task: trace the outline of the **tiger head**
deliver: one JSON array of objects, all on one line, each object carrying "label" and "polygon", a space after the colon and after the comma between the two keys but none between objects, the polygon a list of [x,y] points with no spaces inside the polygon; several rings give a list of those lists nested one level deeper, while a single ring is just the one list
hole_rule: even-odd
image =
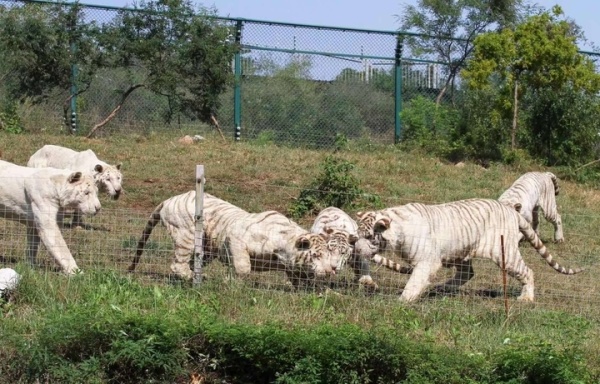
[{"label": "tiger head", "polygon": [[122,175],[120,171],[121,167],[120,163],[114,166],[98,164],[94,167],[94,179],[100,190],[107,193],[115,200],[119,198],[122,191]]},{"label": "tiger head", "polygon": [[[386,230],[390,228],[391,221],[389,217],[375,211],[369,211],[365,212],[357,212],[358,222],[358,231],[359,239],[365,239],[369,241],[372,246],[376,247],[378,252],[382,252],[386,249],[387,242],[383,235]],[[369,248],[367,247],[363,247],[361,243],[361,248]]]},{"label": "tiger head", "polygon": [[346,231],[325,227],[322,232],[326,236],[327,248],[331,256],[331,266],[334,272],[337,270],[342,270],[344,266],[354,251],[354,245],[358,239],[357,236]]},{"label": "tiger head", "polygon": [[520,213],[521,213],[522,205],[520,202],[516,201],[512,201],[509,199],[499,201],[503,204],[511,208]]},{"label": "tiger head", "polygon": [[295,262],[295,266],[303,269],[307,269],[309,274],[318,277],[326,277],[324,276],[335,274],[335,270],[332,267],[331,254],[328,249],[327,238],[325,235],[321,234],[306,233],[297,238],[294,247],[297,252],[297,256]]}]

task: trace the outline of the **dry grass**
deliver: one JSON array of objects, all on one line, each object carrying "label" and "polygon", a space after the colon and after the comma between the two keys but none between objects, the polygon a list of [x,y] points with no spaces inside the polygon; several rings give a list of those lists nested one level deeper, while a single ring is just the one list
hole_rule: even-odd
[{"label": "dry grass", "polygon": [[[600,282],[596,278],[600,272],[597,254],[600,249],[600,208],[598,191],[561,180],[561,192],[558,201],[564,224],[566,242],[560,245],[548,244],[552,253],[563,265],[587,267],[585,272],[573,277],[562,276],[551,270],[527,244],[521,247],[526,263],[536,272],[536,304],[517,304],[518,283],[509,278],[510,316],[505,317],[502,296],[502,277],[500,269],[484,259],[475,263],[476,277],[461,289],[460,297],[445,296],[428,298],[410,306],[402,306],[395,299],[408,278],[374,266],[372,275],[382,287],[380,293],[372,296],[351,284],[351,275],[344,276],[335,283],[336,288],[318,294],[297,292],[291,293],[282,273],[255,274],[245,283],[232,279],[228,269],[216,261],[204,269],[209,278],[200,288],[202,300],[218,309],[222,316],[235,321],[259,324],[274,321],[283,323],[354,322],[366,327],[381,324],[397,324],[418,338],[452,344],[464,344],[465,348],[477,350],[491,349],[517,328],[523,334],[539,335],[544,332],[555,342],[572,337],[563,327],[576,331],[585,328],[585,348],[596,353],[598,348],[592,342],[599,333]],[[328,152],[224,141],[215,135],[196,145],[179,144],[175,134],[165,134],[121,136],[92,140],[69,136],[21,135],[0,135],[1,159],[25,165],[29,156],[44,144],[57,144],[80,150],[91,148],[103,159],[111,163],[123,162],[125,193],[117,203],[102,198],[103,210],[97,217],[86,221],[98,230],[63,230],[64,235],[77,261],[83,269],[113,269],[125,271],[130,262],[138,238],[152,209],[165,198],[193,189],[195,164],[204,164],[206,173],[208,192],[250,211],[276,210],[286,212],[291,202],[319,171],[319,165]],[[430,157],[403,152],[391,146],[376,147],[368,145],[355,145],[339,155],[357,164],[356,172],[364,191],[380,195],[386,207],[411,202],[444,202],[473,197],[496,198],[522,173],[534,169],[516,169],[494,164],[487,170],[472,164],[459,168]],[[173,245],[164,229],[156,228],[136,276],[171,282],[168,268]],[[2,265],[12,265],[24,262],[25,227],[1,220],[0,225],[0,251]],[[42,252],[36,270],[55,270],[52,261]],[[542,239],[552,239],[552,226],[542,220]],[[310,226],[311,217],[299,221],[306,227]],[[583,326],[576,320],[583,314],[587,325]],[[441,280],[451,272],[445,271],[437,277]]]}]

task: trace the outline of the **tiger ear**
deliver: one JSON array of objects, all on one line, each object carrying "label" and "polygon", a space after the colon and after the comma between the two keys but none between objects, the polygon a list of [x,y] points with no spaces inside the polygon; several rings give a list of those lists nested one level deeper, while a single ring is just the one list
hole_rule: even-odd
[{"label": "tiger ear", "polygon": [[374,224],[374,232],[382,232],[390,228],[390,219],[386,217],[384,217],[380,219]]},{"label": "tiger ear", "polygon": [[359,218],[359,219],[363,217],[361,216],[363,216],[365,212],[361,211],[360,211],[356,213],[357,218]]},{"label": "tiger ear", "polygon": [[348,240],[351,245],[356,245],[354,244],[358,241],[359,237],[353,234],[349,234],[349,236]]},{"label": "tiger ear", "polygon": [[522,208],[522,205],[520,203],[516,203],[515,205],[514,203],[514,209],[518,212],[520,213]]},{"label": "tiger ear", "polygon": [[297,239],[295,243],[295,247],[300,250],[306,250],[310,248],[310,240],[308,236],[306,235],[302,235]]}]

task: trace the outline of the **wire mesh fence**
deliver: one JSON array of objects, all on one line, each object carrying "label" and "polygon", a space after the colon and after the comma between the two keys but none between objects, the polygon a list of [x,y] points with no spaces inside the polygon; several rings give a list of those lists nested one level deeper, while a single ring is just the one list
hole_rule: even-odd
[{"label": "wire mesh fence", "polygon": [[[315,147],[331,147],[338,136],[390,143],[397,139],[400,130],[398,114],[402,104],[418,96],[434,99],[444,85],[445,65],[435,61],[433,57],[416,57],[404,46],[404,55],[399,54],[398,33],[394,31],[373,31],[216,17],[214,23],[228,30],[230,35],[222,44],[238,44],[237,57],[231,59],[232,84],[220,97],[221,105],[215,115],[226,136],[250,140],[270,141]],[[66,75],[71,77],[71,87],[54,89],[41,103],[20,105],[18,114],[27,129],[53,132],[74,130],[84,134],[103,123],[101,134],[120,132],[147,132],[152,130],[179,128],[201,134],[212,128],[178,110],[172,97],[145,83],[149,75],[148,69],[142,66],[134,70],[124,65],[92,69],[90,64],[74,62]],[[140,13],[139,9],[118,8],[81,4],[81,22],[86,26],[94,26],[100,34],[122,23],[126,15]],[[16,1],[0,0],[3,10],[13,10],[26,7],[32,15],[39,11],[52,21],[73,5],[38,1]],[[90,70],[94,70],[92,81],[84,81],[83,74]],[[72,44],[62,48],[74,55],[78,46]],[[6,99],[5,89],[0,88],[0,95]],[[131,37],[120,36],[124,43]],[[400,61],[400,71],[396,70]]]},{"label": "wire mesh fence", "polygon": [[[342,238],[317,229],[317,239],[308,237],[315,226],[312,218],[294,222],[274,211],[252,214],[208,194],[204,194],[203,222],[202,281],[199,286],[246,287],[237,294],[246,295],[247,289],[255,289],[255,296],[275,291],[291,295],[307,292],[320,294],[326,292],[351,298],[375,296],[398,299],[414,271],[400,252],[385,251],[375,255],[355,257],[360,241],[355,244],[347,232]],[[164,202],[159,211],[132,209],[106,209],[92,217],[85,217],[83,227],[71,226],[68,216],[59,232],[84,275],[93,271],[110,271],[137,279],[144,284],[179,284],[188,281],[195,271],[194,238],[198,236],[195,217],[195,192],[184,193],[185,202]],[[572,276],[561,275],[546,263],[529,243],[524,242],[518,247],[526,266],[532,270],[536,307],[594,316],[599,302],[596,255],[600,246],[595,230],[600,224],[600,217],[563,212],[566,242],[560,245],[552,243],[553,227],[545,222],[541,223],[541,237],[555,260],[565,267],[584,267],[584,271]],[[437,300],[450,300],[470,308],[474,306],[498,308],[515,305],[522,290],[522,284],[511,271],[517,263],[514,248],[507,246],[506,261],[488,259],[491,248],[482,253],[470,248],[480,239],[472,238],[472,243],[455,255],[472,259],[472,272],[457,273],[458,264],[451,260],[443,263],[443,268],[431,275],[427,289],[417,302],[424,305],[435,304]],[[26,225],[0,218],[0,245],[2,266],[22,271],[29,262]],[[34,273],[40,276],[64,272],[48,252],[50,245],[43,242],[33,266]],[[498,239],[492,240],[494,249],[502,247],[500,235],[514,244],[516,234],[502,228],[491,218],[486,228],[498,234]],[[440,232],[411,238],[411,244],[424,244],[433,238],[446,243],[457,240],[445,238],[446,229],[441,225]],[[424,248],[418,252],[433,265],[439,262],[440,253]],[[266,184],[261,186],[266,191],[276,191],[280,186]],[[569,227],[575,222],[586,231],[572,232]],[[454,289],[443,285],[453,278],[459,280]],[[131,267],[136,255],[141,255],[135,268]],[[351,218],[356,218],[356,212],[347,212]],[[325,227],[335,227],[326,221]],[[414,222],[411,229],[420,226]]]}]

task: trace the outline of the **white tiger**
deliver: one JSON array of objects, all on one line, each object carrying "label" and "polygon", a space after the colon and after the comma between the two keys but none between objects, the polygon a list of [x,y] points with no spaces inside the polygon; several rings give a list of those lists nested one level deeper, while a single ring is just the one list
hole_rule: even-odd
[{"label": "white tiger", "polygon": [[514,208],[522,214],[539,236],[539,209],[542,208],[545,219],[553,224],[555,231],[554,236],[555,242],[563,242],[564,240],[561,217],[557,211],[556,197],[559,193],[558,179],[552,172],[527,172],[520,177],[497,199],[502,203]]},{"label": "white tiger", "polygon": [[409,269],[384,257],[376,253],[377,249],[373,247],[369,241],[365,239],[358,239],[358,224],[344,211],[336,207],[331,206],[320,211],[315,220],[310,230],[313,233],[326,233],[328,229],[336,229],[338,232],[329,236],[328,245],[331,250],[338,249],[340,262],[338,265],[338,271],[342,270],[347,261],[353,269],[355,276],[360,284],[370,289],[378,289],[378,285],[374,281],[370,275],[368,259],[380,265],[381,264],[390,269],[398,271],[402,273],[410,273]]},{"label": "white tiger", "polygon": [[519,233],[523,234],[544,260],[558,272],[569,275],[579,273],[583,269],[568,269],[561,266],[554,260],[535,232],[523,216],[513,209],[495,200],[485,199],[471,199],[436,205],[427,205],[415,203],[376,211],[358,213],[359,237],[368,239],[382,251],[387,248],[396,252],[413,267],[413,271],[401,295],[401,300],[409,302],[417,300],[429,285],[430,280],[441,267],[456,267],[455,276],[444,283],[443,288],[457,288],[471,279],[474,275],[472,264],[472,257],[489,258],[500,267],[502,262],[501,237],[503,235],[506,260],[506,269],[509,275],[519,280],[523,286],[519,300],[534,301],[534,285],[533,272],[525,264],[519,251]]},{"label": "white tiger", "polygon": [[[45,145],[31,156],[27,164],[28,167],[38,168],[49,167],[92,173],[95,182],[100,191],[105,192],[115,200],[119,198],[122,191],[122,183],[121,164],[111,165],[99,159],[91,149],[79,152],[73,150],[65,147],[54,145]],[[82,225],[81,215],[78,211],[74,211],[73,216],[73,226]],[[61,216],[58,221],[63,221]]]},{"label": "white tiger", "polygon": [[75,274],[79,269],[60,231],[57,221],[58,216],[64,209],[74,209],[88,215],[95,215],[101,207],[97,194],[98,190],[90,174],[54,168],[32,168],[20,166],[12,163],[0,160],[0,217],[25,224],[27,228],[27,255],[31,263],[35,264],[40,243],[44,244],[49,253],[66,274]]},{"label": "white tiger", "polygon": [[[295,285],[303,278],[322,277],[334,274],[338,261],[333,259],[327,248],[326,236],[309,233],[283,215],[275,211],[268,211],[260,213],[249,213],[234,205],[205,193],[204,197],[203,218],[204,237],[203,241],[204,251],[206,261],[218,256],[224,263],[232,264],[238,276],[244,276],[253,271],[284,270]],[[156,224],[160,221],[165,225],[175,243],[175,256],[171,266],[172,272],[185,279],[190,279],[193,274],[189,264],[194,248],[194,216],[196,194],[194,190],[172,197],[159,204],[153,212],[138,243],[137,252],[128,271],[133,271],[140,259],[146,242]]]}]

